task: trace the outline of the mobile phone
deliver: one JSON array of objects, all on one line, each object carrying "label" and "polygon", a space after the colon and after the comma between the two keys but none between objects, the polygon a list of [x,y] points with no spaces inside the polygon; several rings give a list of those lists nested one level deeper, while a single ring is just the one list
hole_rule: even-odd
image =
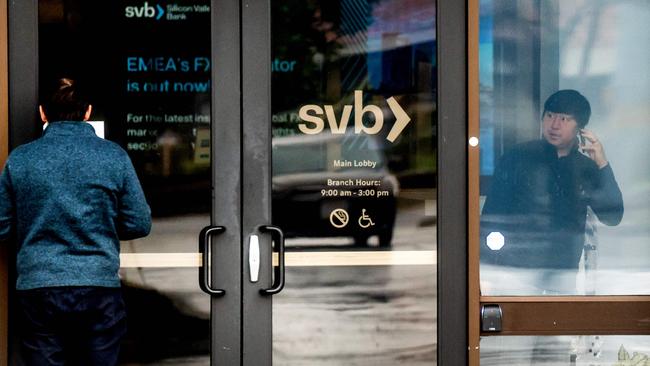
[{"label": "mobile phone", "polygon": [[586,155],[585,151],[583,149],[584,143],[585,145],[585,140],[580,131],[577,134],[578,143],[579,143],[578,147],[578,151],[581,153]]}]

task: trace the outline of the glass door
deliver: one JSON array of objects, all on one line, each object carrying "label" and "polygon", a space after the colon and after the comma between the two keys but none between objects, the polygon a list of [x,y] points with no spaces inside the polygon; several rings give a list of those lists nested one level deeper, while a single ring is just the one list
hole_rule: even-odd
[{"label": "glass door", "polygon": [[[302,365],[434,365],[437,359],[437,233],[438,145],[436,1],[288,1],[252,2],[242,9],[243,121],[243,213],[244,263],[243,286],[243,364],[248,365]],[[283,286],[280,292],[267,289]],[[263,47],[270,40],[271,49]]]},{"label": "glass door", "polygon": [[273,358],[276,365],[377,365],[433,365],[436,360],[437,163],[436,2],[432,0],[407,2],[386,0],[376,1],[341,0],[308,2],[272,1],[272,222],[285,231],[287,287],[273,301]]},{"label": "glass door", "polygon": [[[41,0],[33,3],[12,4],[9,19],[22,19],[11,23],[11,108],[12,148],[38,137],[43,127],[36,117],[39,85],[61,77],[73,78],[88,92],[93,106],[92,124],[99,136],[117,143],[129,154],[144,189],[153,217],[152,233],[145,238],[121,243],[121,283],[127,309],[128,327],[120,357],[123,365],[210,365],[211,359],[223,364],[238,365],[240,358],[240,178],[239,21],[239,2],[194,0],[171,3],[139,1],[73,1]],[[210,226],[222,226],[226,231],[217,231],[199,246],[199,232]],[[20,354],[15,346],[11,364],[20,364]],[[218,294],[209,297],[201,288]],[[200,286],[198,278],[207,279]]]},{"label": "glass door", "polygon": [[502,1],[480,0],[472,3],[474,51],[478,60],[472,82],[477,84],[471,133],[476,138],[471,146],[470,200],[473,266],[472,281],[480,285],[470,300],[474,333],[469,339],[475,365],[626,365],[647,363],[650,356],[650,307],[649,200],[650,174],[645,159],[650,128],[647,121],[650,79],[646,60],[650,54],[648,44],[650,5],[647,1]]}]

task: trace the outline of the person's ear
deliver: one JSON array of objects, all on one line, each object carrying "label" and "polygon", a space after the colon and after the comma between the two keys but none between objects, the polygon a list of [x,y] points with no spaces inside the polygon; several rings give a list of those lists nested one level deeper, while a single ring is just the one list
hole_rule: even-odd
[{"label": "person's ear", "polygon": [[39,111],[41,120],[44,124],[49,122],[48,121],[45,112],[42,106],[43,105],[39,105]]},{"label": "person's ear", "polygon": [[92,105],[89,104],[84,116],[84,121],[88,121],[90,118],[92,111]]},{"label": "person's ear", "polygon": [[581,125],[576,125],[575,129],[575,133],[576,135],[580,135],[582,129],[583,128],[579,126]]}]

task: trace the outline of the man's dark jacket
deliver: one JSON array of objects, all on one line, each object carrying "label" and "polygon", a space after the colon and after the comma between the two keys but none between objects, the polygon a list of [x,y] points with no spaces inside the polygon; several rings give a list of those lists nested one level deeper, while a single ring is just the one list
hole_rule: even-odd
[{"label": "man's dark jacket", "polygon": [[[481,215],[481,262],[499,265],[533,268],[577,269],[584,243],[587,206],[591,207],[601,222],[607,225],[616,225],[621,221],[624,209],[622,195],[609,164],[601,169],[590,159],[574,148],[567,156],[558,158],[555,148],[543,139],[518,145],[502,157],[495,171]],[[486,244],[486,236],[493,232],[500,232],[506,242],[500,250],[492,250]]]},{"label": "man's dark jacket", "polygon": [[54,122],[49,124],[41,138],[17,148],[9,156],[0,179],[0,240],[7,239],[14,231],[19,246],[17,254],[17,290],[24,290],[46,287],[81,286],[119,287],[119,240],[127,240],[148,235],[151,225],[150,210],[131,162],[126,152],[115,143],[96,137],[92,125],[82,122]]}]

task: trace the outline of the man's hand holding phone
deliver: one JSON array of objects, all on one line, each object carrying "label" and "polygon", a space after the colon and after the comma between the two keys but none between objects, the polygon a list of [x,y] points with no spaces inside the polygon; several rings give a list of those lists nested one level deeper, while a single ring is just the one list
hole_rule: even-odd
[{"label": "man's hand holding phone", "polygon": [[[608,163],[603,146],[597,137],[592,131],[585,129],[580,129],[578,136],[580,141],[580,149],[590,158],[596,163],[599,169],[604,168]],[[588,144],[584,141],[586,140]]]}]

